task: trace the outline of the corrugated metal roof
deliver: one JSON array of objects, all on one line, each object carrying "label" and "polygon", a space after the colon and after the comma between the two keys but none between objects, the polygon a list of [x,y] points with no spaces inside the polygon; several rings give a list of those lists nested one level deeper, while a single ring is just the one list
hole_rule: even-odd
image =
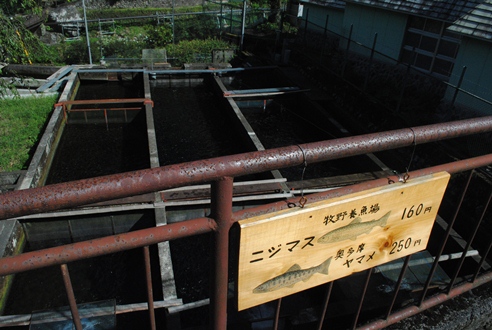
[{"label": "corrugated metal roof", "polygon": [[400,12],[408,13],[414,15],[422,16],[438,20],[446,21],[451,23],[473,10],[476,6],[480,4],[485,0],[473,0],[469,1],[459,0],[409,0],[405,1],[385,0],[347,0],[346,2],[362,4],[374,7],[377,7]]},{"label": "corrugated metal roof", "polygon": [[492,0],[486,0],[485,2],[479,5],[473,10],[468,14],[465,15],[453,23],[448,29],[450,31],[482,39],[492,40]]},{"label": "corrugated metal roof", "polygon": [[300,3],[311,3],[316,4],[322,6],[331,7],[339,9],[344,9],[345,7],[345,1],[343,0],[300,0]]}]

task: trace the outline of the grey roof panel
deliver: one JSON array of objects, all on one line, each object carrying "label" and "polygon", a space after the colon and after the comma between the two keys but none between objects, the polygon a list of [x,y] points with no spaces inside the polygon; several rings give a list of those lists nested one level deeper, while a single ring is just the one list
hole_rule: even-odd
[{"label": "grey roof panel", "polygon": [[345,1],[343,0],[300,0],[300,3],[311,3],[316,4],[322,6],[335,8],[340,9],[344,9],[345,7]]},{"label": "grey roof panel", "polygon": [[458,0],[344,0],[300,0],[304,2],[316,3],[322,5],[339,8],[344,8],[345,2],[358,4],[400,12],[454,23],[448,28],[448,31],[483,39],[492,40],[492,0],[472,0],[468,1]]},{"label": "grey roof panel", "polygon": [[477,38],[492,41],[492,0],[486,0],[480,4],[472,11],[454,22],[448,29],[450,31]]},{"label": "grey roof panel", "polygon": [[485,0],[473,0],[469,1],[453,0],[383,0],[347,0],[347,2],[361,4],[407,13],[450,22],[450,23],[458,19],[471,11]]}]

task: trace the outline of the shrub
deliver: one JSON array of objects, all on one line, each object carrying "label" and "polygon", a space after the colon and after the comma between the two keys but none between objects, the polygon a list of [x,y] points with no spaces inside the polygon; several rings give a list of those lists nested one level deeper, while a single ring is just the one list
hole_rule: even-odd
[{"label": "shrub", "polygon": [[16,18],[7,18],[6,16],[0,15],[0,57],[3,62],[12,63],[22,63],[37,62],[41,60],[45,63],[52,63],[51,58],[52,55],[48,46],[45,45],[34,35],[30,31],[26,30],[22,22]]},{"label": "shrub", "polygon": [[142,57],[142,49],[146,47],[146,43],[142,40],[130,40],[126,38],[101,38],[95,43],[96,47],[92,52],[94,61],[99,61],[103,55],[106,58],[120,58],[137,59]]},{"label": "shrub", "polygon": [[166,47],[167,51],[168,57],[174,58],[176,62],[175,65],[180,66],[185,63],[208,62],[212,62],[212,51],[215,49],[232,49],[231,45],[227,42],[216,39],[207,39],[205,40],[198,40],[182,41],[177,44],[171,44]]},{"label": "shrub", "polygon": [[218,25],[217,18],[212,15],[200,14],[202,15],[191,15],[182,17],[181,16],[179,20],[175,20],[175,39],[180,41],[184,40],[205,39],[209,38],[212,36],[217,35],[218,31]]},{"label": "shrub", "polygon": [[146,35],[145,40],[149,48],[158,48],[165,47],[167,44],[172,43],[173,39],[172,30],[171,26],[167,24],[163,24],[159,25],[147,25],[145,28]]}]

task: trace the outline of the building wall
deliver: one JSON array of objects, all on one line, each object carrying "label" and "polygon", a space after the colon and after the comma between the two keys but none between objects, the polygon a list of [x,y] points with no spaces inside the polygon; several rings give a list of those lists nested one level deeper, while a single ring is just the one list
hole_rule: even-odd
[{"label": "building wall", "polygon": [[[399,58],[400,53],[407,23],[407,15],[395,12],[360,5],[347,2],[346,5],[344,18],[343,22],[342,33],[345,37],[349,36],[351,25],[353,26],[351,39],[368,47],[371,48],[374,41],[375,33],[378,33],[375,50],[389,57],[395,59]],[[365,48],[352,44],[350,46],[350,50],[367,55],[371,52]],[[341,46],[346,47],[346,44]]]},{"label": "building wall", "polygon": [[302,15],[303,22],[300,24],[304,24],[307,17],[309,21],[308,30],[312,30],[320,33],[324,33],[325,24],[328,16],[328,22],[327,29],[331,32],[340,35],[342,32],[343,21],[344,13],[343,9],[336,8],[324,6],[318,4],[306,2],[307,3],[301,2],[304,8]]},{"label": "building wall", "polygon": [[[492,103],[492,95],[491,91],[492,81],[492,43],[470,38],[464,37],[462,41],[449,83],[452,85],[457,86],[464,66],[466,66],[466,70],[461,88],[486,100]],[[492,106],[471,96],[461,92],[457,96],[455,103],[457,105],[473,109],[485,114],[492,114]],[[449,86],[446,92],[445,99],[450,102],[453,97],[455,89]]]}]

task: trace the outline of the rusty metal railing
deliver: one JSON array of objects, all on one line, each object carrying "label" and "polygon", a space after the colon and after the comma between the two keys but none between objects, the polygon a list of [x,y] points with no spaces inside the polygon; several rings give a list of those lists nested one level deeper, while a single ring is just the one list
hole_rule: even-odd
[{"label": "rusty metal railing", "polygon": [[[227,329],[227,307],[229,240],[229,231],[236,221],[260,214],[286,209],[291,204],[300,202],[297,198],[232,212],[232,199],[233,177],[282,168],[381,151],[480,133],[492,131],[492,116],[480,118],[411,128],[273,149],[191,162],[163,167],[57,184],[26,190],[8,192],[0,195],[0,219],[4,219],[74,207],[152,192],[180,186],[212,181],[211,216],[194,219],[159,227],[146,229],[40,250],[0,259],[0,276],[12,274],[54,265],[61,265],[76,327],[78,314],[74,296],[70,292],[70,279],[64,265],[70,262],[137,248],[147,249],[150,245],[209,232],[215,232],[214,261],[214,287],[210,298],[212,313],[211,328],[216,329]],[[491,239],[487,253],[483,254],[481,262],[470,283],[453,287],[459,271],[454,274],[447,292],[437,298],[425,298],[429,282],[425,284],[422,297],[417,307],[410,307],[402,311],[393,312],[394,300],[390,305],[384,320],[375,321],[366,328],[378,328],[386,326],[436,303],[454,296],[491,280],[491,274],[480,275],[480,270],[492,244]],[[452,174],[471,170],[492,164],[491,154],[409,172],[410,177],[417,177],[441,171],[447,171]],[[306,196],[309,203],[368,189],[387,185],[389,180],[398,181],[397,175]],[[156,328],[151,285],[148,289],[148,306],[152,328]],[[331,283],[324,302],[325,310],[320,318],[319,327],[322,328],[330,296]],[[351,328],[356,328],[364,298],[363,294]],[[407,258],[394,294],[398,294],[402,278],[409,263]],[[369,269],[364,288],[365,294],[373,270]],[[278,324],[281,306],[279,302],[274,324]],[[150,270],[146,279],[149,283]],[[450,236],[448,230],[445,239]]]},{"label": "rusty metal railing", "polygon": [[[118,107],[112,106],[118,104],[137,104],[141,103],[143,105],[149,104],[153,107],[154,105],[153,100],[146,98],[125,98],[121,99],[105,99],[83,100],[71,100],[63,101],[59,102],[54,105],[55,107],[60,106],[62,107],[64,119],[68,121],[68,114],[72,112],[80,112],[84,113],[86,122],[87,120],[86,112],[103,112],[104,117],[106,125],[109,123],[108,118],[108,111],[123,111],[125,114],[125,121],[126,119],[126,111],[138,111],[142,110],[142,106],[130,107]],[[104,105],[108,105],[104,107],[98,106],[90,108],[73,108],[73,106],[77,106]]]}]

